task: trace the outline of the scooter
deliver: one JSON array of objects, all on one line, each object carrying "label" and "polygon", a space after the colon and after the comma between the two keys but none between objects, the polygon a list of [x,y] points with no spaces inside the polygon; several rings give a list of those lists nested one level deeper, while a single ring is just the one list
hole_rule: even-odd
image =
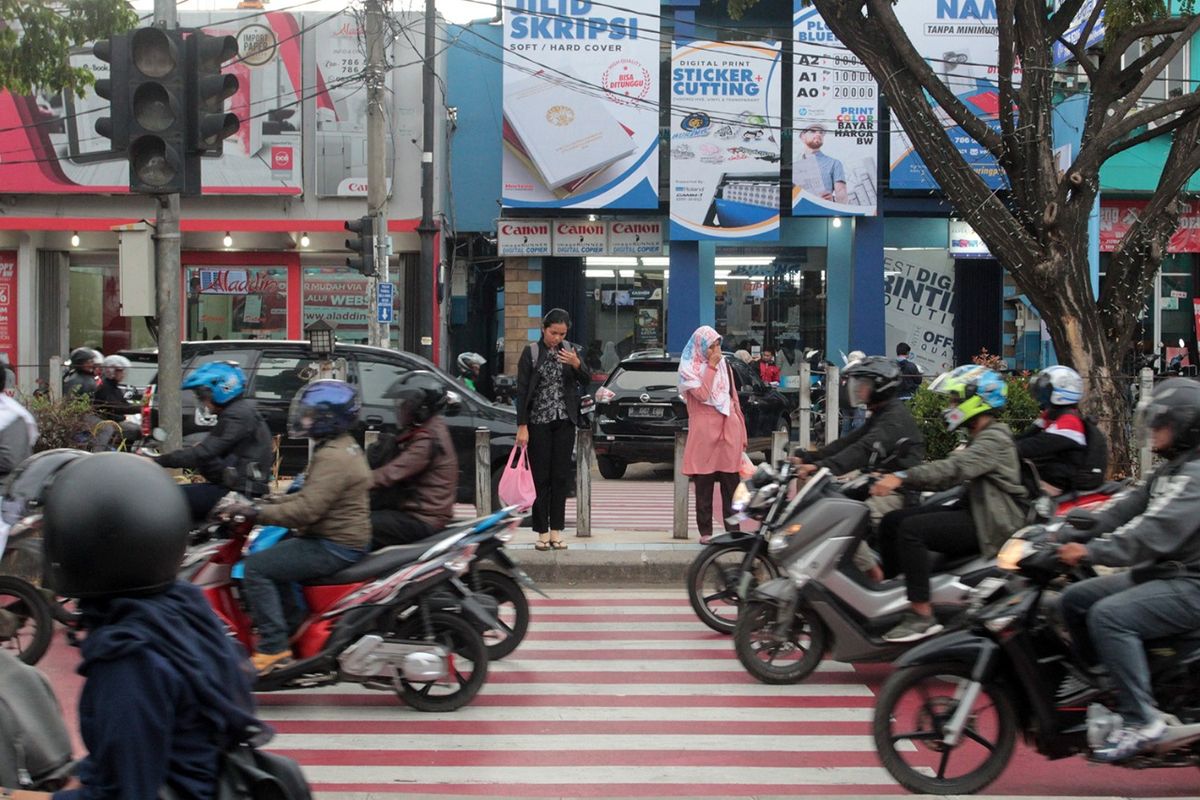
[{"label": "scooter", "polygon": [[[1000,549],[997,564],[1014,577],[984,581],[976,587],[963,628],[922,642],[902,656],[878,695],[872,731],[884,767],[904,787],[917,794],[969,794],[983,790],[1002,773],[1012,756],[1018,731],[1041,755],[1053,760],[1087,752],[1102,741],[1121,720],[1104,707],[1113,707],[1112,690],[1097,683],[1075,660],[1051,610],[1067,570],[1058,559],[1058,546],[1044,535],[1055,530],[1055,525],[1023,528]],[[1167,733],[1151,750],[1116,765],[1134,768],[1200,766],[1200,630],[1171,639],[1144,642],[1155,701],[1167,717]],[[1068,676],[1075,678],[1081,690],[1062,695],[1058,691]]]},{"label": "scooter", "polygon": [[[489,654],[476,625],[495,626],[495,622],[461,585],[461,614],[445,608],[436,593],[462,580],[477,552],[477,545],[466,541],[472,533],[502,521],[486,517],[480,524],[433,544],[419,543],[381,549],[336,573],[299,587],[308,613],[291,637],[291,647],[298,659],[292,664],[258,677],[255,691],[300,689],[343,682],[361,683],[369,688],[394,691],[405,703],[420,711],[452,711],[470,702],[486,680]],[[228,539],[216,539],[189,550],[179,577],[198,585],[217,614],[250,653],[255,640],[252,624],[231,571],[241,557],[253,524],[236,514],[227,524]],[[231,493],[214,510],[219,516],[223,507],[246,501]],[[517,517],[503,522],[511,528]]]},{"label": "scooter", "polygon": [[[819,468],[779,513],[770,532],[768,550],[785,575],[752,589],[734,630],[734,646],[740,662],[757,680],[772,684],[796,683],[810,676],[825,655],[845,662],[890,661],[912,645],[884,641],[881,636],[898,622],[909,606],[903,581],[894,579],[875,585],[853,565],[853,554],[868,530],[869,514],[866,504],[848,497],[846,493],[864,493],[874,476],[864,475],[843,487],[836,483],[828,468]],[[934,612],[943,623],[962,613],[973,586],[995,571],[993,560],[975,556],[936,563],[930,586]],[[759,495],[783,492],[785,484],[770,482],[758,490]]]}]

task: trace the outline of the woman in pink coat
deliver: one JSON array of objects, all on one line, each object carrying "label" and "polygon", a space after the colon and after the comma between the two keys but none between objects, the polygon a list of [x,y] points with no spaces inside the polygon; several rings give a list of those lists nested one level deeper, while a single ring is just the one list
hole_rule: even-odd
[{"label": "woman in pink coat", "polygon": [[688,413],[688,435],[683,460],[683,472],[691,477],[695,487],[695,503],[700,542],[706,545],[711,538],[713,527],[713,484],[721,483],[723,520],[732,514],[732,498],[739,481],[739,471],[747,442],[745,422],[739,405],[732,372],[722,355],[720,335],[711,327],[702,326],[693,333],[682,355],[679,368],[679,391],[686,401]]}]

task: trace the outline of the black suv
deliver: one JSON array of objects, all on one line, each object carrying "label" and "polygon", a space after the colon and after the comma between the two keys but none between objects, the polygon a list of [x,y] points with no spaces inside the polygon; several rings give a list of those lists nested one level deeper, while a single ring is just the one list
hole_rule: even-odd
[{"label": "black suv", "polygon": [[[687,408],[677,389],[678,356],[657,352],[632,355],[621,362],[595,394],[596,407],[593,440],[599,471],[604,478],[621,479],[629,463],[674,461],[674,433],[687,427]],[[790,429],[790,406],[784,395],[761,379],[756,369],[727,353],[725,359],[732,369],[740,404],[747,427],[748,450],[769,453],[773,431]]]},{"label": "black suv", "polygon": [[[348,382],[357,386],[363,399],[362,421],[355,434],[361,443],[365,429],[395,433],[395,415],[392,401],[382,396],[399,374],[411,370],[427,370],[438,376],[458,397],[446,414],[459,464],[458,501],[474,502],[475,430],[481,426],[490,430],[493,501],[501,472],[514,443],[517,419],[513,409],[497,406],[464,386],[427,361],[413,354],[360,345],[338,344],[334,357],[346,359]],[[185,342],[182,346],[184,376],[206,362],[226,361],[238,364],[248,376],[246,396],[254,401],[274,435],[281,435],[281,474],[294,474],[303,470],[307,462],[307,441],[287,437],[287,418],[291,400],[315,372],[316,360],[306,341],[232,340]],[[216,424],[216,418],[196,404],[192,391],[182,393],[184,444],[194,443]],[[156,381],[157,350],[133,350],[120,353],[133,363],[126,380],[143,387]],[[157,425],[156,410],[151,412],[152,423]]]}]

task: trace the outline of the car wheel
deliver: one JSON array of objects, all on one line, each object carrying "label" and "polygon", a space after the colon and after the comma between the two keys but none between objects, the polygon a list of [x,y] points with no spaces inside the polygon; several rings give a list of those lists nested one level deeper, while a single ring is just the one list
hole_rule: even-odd
[{"label": "car wheel", "polygon": [[606,479],[612,479],[614,480],[622,478],[626,471],[627,466],[626,462],[607,456],[597,456],[597,463],[600,474]]}]

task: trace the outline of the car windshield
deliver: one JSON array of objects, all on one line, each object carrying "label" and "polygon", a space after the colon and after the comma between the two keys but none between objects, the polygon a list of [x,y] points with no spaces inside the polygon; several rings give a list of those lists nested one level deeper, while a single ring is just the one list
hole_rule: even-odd
[{"label": "car windshield", "polygon": [[677,374],[676,370],[650,369],[631,369],[619,368],[609,381],[608,388],[632,391],[655,391],[673,389],[677,388]]}]

